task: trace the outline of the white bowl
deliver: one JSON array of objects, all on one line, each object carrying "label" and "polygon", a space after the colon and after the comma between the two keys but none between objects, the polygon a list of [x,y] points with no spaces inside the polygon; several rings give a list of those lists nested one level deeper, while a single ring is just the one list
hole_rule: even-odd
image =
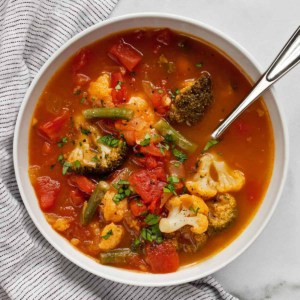
[{"label": "white bowl", "polygon": [[201,38],[216,46],[230,56],[255,82],[261,74],[260,69],[254,59],[239,45],[224,34],[200,22],[177,16],[165,14],[133,14],[108,20],[95,25],[78,34],[61,47],[44,65],[36,76],[27,92],[24,100],[21,106],[16,125],[14,140],[14,163],[16,177],[22,198],[29,214],[37,227],[46,239],[62,254],[71,261],[86,270],[99,276],[122,283],[145,286],[164,286],[178,284],[198,279],[210,274],[225,266],[243,252],[258,236],[270,218],[280,197],[287,170],[288,155],[287,146],[287,133],[279,103],[275,99],[273,92],[265,93],[264,98],[271,117],[275,138],[275,155],[273,175],[269,187],[262,204],[252,221],[242,233],[229,245],[219,253],[198,264],[182,267],[176,273],[160,274],[140,273],[102,265],[75,249],[71,244],[52,229],[45,219],[39,205],[28,175],[28,139],[32,115],[38,100],[48,81],[54,73],[68,58],[82,47],[113,33],[131,28],[148,27],[168,27],[181,32],[185,32]]}]

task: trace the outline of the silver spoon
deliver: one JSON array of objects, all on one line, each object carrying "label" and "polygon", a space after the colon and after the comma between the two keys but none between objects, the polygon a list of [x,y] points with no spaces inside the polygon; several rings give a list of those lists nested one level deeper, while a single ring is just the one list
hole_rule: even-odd
[{"label": "silver spoon", "polygon": [[300,26],[298,28],[275,59],[271,65],[258,81],[255,85],[250,92],[230,114],[226,119],[224,119],[211,135],[211,139],[217,140],[224,132],[234,120],[268,88],[300,62]]}]

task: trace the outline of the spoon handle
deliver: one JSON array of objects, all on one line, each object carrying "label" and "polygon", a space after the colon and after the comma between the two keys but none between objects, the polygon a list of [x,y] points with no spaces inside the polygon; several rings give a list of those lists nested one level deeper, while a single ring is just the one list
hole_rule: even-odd
[{"label": "spoon handle", "polygon": [[235,119],[269,87],[289,71],[300,62],[300,26],[298,28],[275,59],[271,65],[255,85],[250,92],[230,114],[227,118],[222,121],[221,123],[214,131],[211,135],[211,139],[218,139]]}]

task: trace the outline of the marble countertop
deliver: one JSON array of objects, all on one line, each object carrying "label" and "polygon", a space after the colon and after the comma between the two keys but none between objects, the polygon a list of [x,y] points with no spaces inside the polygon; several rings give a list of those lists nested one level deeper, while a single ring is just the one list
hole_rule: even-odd
[{"label": "marble countertop", "polygon": [[[289,131],[290,149],[290,161],[287,181],[279,204],[271,220],[263,232],[251,247],[232,263],[216,273],[214,275],[227,290],[241,299],[286,299],[291,300],[300,298],[300,186],[298,177],[300,173],[300,157],[298,152],[300,148],[300,86],[299,82],[300,74],[300,66],[298,66],[277,83],[275,90],[278,100],[284,102],[284,112],[286,116]],[[208,24],[222,31],[230,36],[243,46],[256,58],[263,68],[267,68],[276,55],[290,36],[300,24],[300,0],[228,0],[224,1],[206,0],[121,0],[111,16],[117,16],[137,12],[165,12],[190,17]]]}]

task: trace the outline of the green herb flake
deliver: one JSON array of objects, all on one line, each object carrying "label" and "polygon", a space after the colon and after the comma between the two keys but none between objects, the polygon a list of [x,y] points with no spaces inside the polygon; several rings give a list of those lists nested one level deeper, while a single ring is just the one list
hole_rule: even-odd
[{"label": "green herb flake", "polygon": [[95,157],[92,157],[91,161],[92,159],[92,161],[97,163],[98,162],[100,161],[97,155],[93,156]]},{"label": "green herb flake", "polygon": [[120,201],[132,195],[132,191],[129,186],[131,184],[126,180],[119,180],[118,182],[113,184],[113,186],[117,191],[118,192],[114,195],[113,200],[116,204],[119,204]]},{"label": "green herb flake", "polygon": [[154,242],[158,243],[161,243],[162,241],[163,240],[161,230],[160,232],[158,224],[155,224],[148,228],[142,228],[141,233],[141,238],[150,242],[156,241]]},{"label": "green herb flake", "polygon": [[159,220],[159,216],[155,214],[148,214],[146,218],[145,217],[145,222],[149,225],[153,225],[158,224]]},{"label": "green herb flake", "polygon": [[209,140],[206,144],[202,152],[204,153],[205,152],[215,145],[219,143],[219,141],[215,140]]},{"label": "green herb flake", "polygon": [[194,65],[198,68],[202,68],[203,67],[203,63],[198,63]]},{"label": "green herb flake", "polygon": [[167,180],[169,182],[164,186],[163,191],[166,193],[174,193],[172,194],[177,195],[175,188],[175,184],[180,182],[179,178],[176,176],[169,176]]},{"label": "green herb flake", "polygon": [[87,98],[82,97],[84,98],[81,98],[80,102],[81,104],[85,103],[86,99]]},{"label": "green herb flake", "polygon": [[117,84],[114,89],[116,90],[120,90],[121,88],[121,84],[123,84],[123,82],[119,81],[117,81]]},{"label": "green herb flake", "polygon": [[140,143],[141,146],[147,146],[151,143],[150,142],[151,137],[149,133],[146,133],[145,138],[144,136],[144,141],[143,139]]},{"label": "green herb flake", "polygon": [[104,236],[102,236],[100,237],[106,240],[111,236],[113,235],[113,232],[111,228]]},{"label": "green herb flake", "polygon": [[99,138],[98,138],[97,142],[100,143],[101,143],[110,147],[115,148],[119,146],[120,140],[115,138],[114,136],[110,134],[111,135],[106,135]]},{"label": "green herb flake", "polygon": [[173,148],[172,151],[173,154],[178,161],[182,163],[186,161],[187,159],[187,155],[175,148]]},{"label": "green herb flake", "polygon": [[83,128],[81,128],[81,133],[85,135],[88,135],[92,132],[90,130]]},{"label": "green herb flake", "polygon": [[188,209],[195,214],[196,216],[200,208],[198,206],[196,209],[192,206]]},{"label": "green herb flake", "polygon": [[50,165],[50,170],[53,170],[55,166],[55,164],[51,164],[53,165]]},{"label": "green herb flake", "polygon": [[172,134],[166,134],[164,137],[165,141],[168,143],[173,143],[174,142],[174,138]]},{"label": "green herb flake", "polygon": [[79,160],[77,160],[73,162],[73,166],[77,169],[80,168],[81,164]]},{"label": "green herb flake", "polygon": [[67,137],[63,137],[57,144],[59,148],[62,148],[68,141]]},{"label": "green herb flake", "polygon": [[73,166],[73,164],[69,162],[65,161],[63,165],[62,172],[63,175],[66,175],[68,171],[69,168]]},{"label": "green herb flake", "polygon": [[63,164],[64,158],[63,154],[60,154],[57,159],[57,161],[61,163],[62,164]]}]

